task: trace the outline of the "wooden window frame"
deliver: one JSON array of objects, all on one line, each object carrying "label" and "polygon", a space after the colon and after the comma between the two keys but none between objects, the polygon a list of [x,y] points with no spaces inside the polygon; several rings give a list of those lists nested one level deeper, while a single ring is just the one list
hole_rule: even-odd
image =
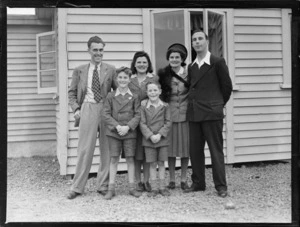
[{"label": "wooden window frame", "polygon": [[[217,9],[219,8],[211,9],[207,9],[201,8],[197,9],[193,8],[188,8],[184,9],[182,8],[166,9],[146,8],[148,9],[143,9],[142,13],[143,17],[143,48],[150,56],[152,60],[156,57],[153,54],[153,37],[151,23],[151,11],[155,10],[156,11],[169,11],[184,10],[185,17],[188,18],[190,12],[195,11],[201,11],[203,12],[208,10],[211,11],[219,11],[225,13],[225,44],[224,49],[225,47],[225,53],[224,58],[226,59],[232,81],[233,85],[233,90],[235,91],[239,90],[239,86],[235,84],[235,64],[234,51],[235,53],[234,46],[234,32],[233,13],[233,9]],[[185,41],[190,54],[190,47],[191,38],[189,33],[185,33]],[[186,19],[184,23],[186,28],[190,30],[190,22]],[[186,61],[188,65],[191,61],[191,56],[189,55]]]},{"label": "wooden window frame", "polygon": [[55,62],[56,67],[53,69],[50,70],[55,70],[56,78],[56,82],[55,86],[51,87],[41,87],[40,84],[40,73],[44,70],[40,70],[40,51],[39,46],[40,48],[39,42],[39,38],[45,36],[54,35],[55,37],[56,33],[55,31],[49,31],[51,32],[40,33],[36,35],[36,45],[37,63],[37,84],[38,94],[53,93],[57,93],[58,87],[57,67],[57,57],[56,52],[57,54],[56,42],[53,43],[55,43],[54,50],[52,51],[43,52],[43,54],[48,53],[54,53],[55,55]]},{"label": "wooden window frame", "polygon": [[280,85],[281,89],[291,89],[291,71],[292,73],[291,64],[291,10],[289,9],[283,9],[281,10],[282,14],[282,43],[283,63],[283,83]]}]

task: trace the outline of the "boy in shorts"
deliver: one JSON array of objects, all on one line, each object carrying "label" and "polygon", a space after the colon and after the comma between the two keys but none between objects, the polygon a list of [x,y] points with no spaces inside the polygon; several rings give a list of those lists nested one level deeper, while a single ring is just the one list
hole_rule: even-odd
[{"label": "boy in shorts", "polygon": [[[160,85],[156,82],[151,82],[146,85],[148,99],[142,101],[141,106],[141,115],[140,128],[143,135],[143,140],[142,145],[144,146],[146,158],[146,162],[150,163],[150,182],[152,189],[152,191],[148,193],[148,197],[154,197],[159,194],[165,196],[169,196],[170,192],[166,189],[165,184],[165,163],[168,159],[168,150],[169,141],[167,136],[169,132],[171,125],[171,119],[169,105],[161,101],[159,97],[161,93],[161,89]],[[159,169],[159,179],[157,180],[156,176],[156,172],[157,164]]]},{"label": "boy in shorts", "polygon": [[130,69],[126,67],[117,68],[117,75],[116,80],[119,87],[114,91],[109,93],[106,98],[103,111],[103,117],[106,124],[106,134],[108,139],[110,151],[110,158],[109,181],[108,191],[104,198],[108,200],[115,196],[115,181],[119,159],[122,149],[125,154],[128,170],[129,190],[129,194],[135,197],[140,197],[142,193],[135,190],[134,175],[134,159],[136,147],[136,128],[139,124],[140,120],[140,103],[138,95],[132,93],[128,87],[131,75],[132,74]]}]

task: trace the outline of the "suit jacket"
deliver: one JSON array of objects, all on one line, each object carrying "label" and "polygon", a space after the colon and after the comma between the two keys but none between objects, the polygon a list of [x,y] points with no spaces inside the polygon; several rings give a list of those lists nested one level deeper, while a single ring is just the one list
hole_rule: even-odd
[{"label": "suit jacket", "polygon": [[[148,100],[144,100],[141,104],[141,115],[140,128],[143,135],[143,138],[142,145],[148,147],[152,147],[156,148],[157,147],[168,146],[170,142],[168,138],[168,133],[169,133],[172,122],[171,123],[170,109],[169,105],[165,102],[163,106],[159,106],[157,110],[156,110],[154,115],[146,106]],[[150,137],[155,134],[160,134],[162,135],[161,139],[158,143],[154,144],[150,139]]]},{"label": "suit jacket", "polygon": [[[75,68],[73,72],[71,84],[68,91],[69,103],[73,112],[75,113],[77,109],[80,109],[85,97],[87,90],[89,64],[85,64]],[[101,62],[100,72],[100,76],[101,94],[103,100],[111,90],[111,88],[115,89],[117,86],[115,80],[116,74],[116,70],[114,66]],[[77,127],[79,124],[79,119],[75,119],[75,123],[74,127]]]},{"label": "suit jacket", "polygon": [[229,74],[228,68],[226,64],[224,59],[211,55],[210,60],[210,65],[205,63],[199,68],[197,64],[192,65],[191,63],[188,67],[188,72],[190,80],[190,88],[188,100],[187,120],[196,122],[203,121],[215,120],[219,120],[224,118],[223,108],[229,99],[232,91],[232,83]]},{"label": "suit jacket", "polygon": [[[121,95],[115,96],[116,90],[108,94],[105,101],[103,111],[103,118],[106,124],[106,135],[114,137],[118,139],[123,139],[136,138],[137,135],[136,128],[139,124],[140,120],[140,102],[137,94],[130,95],[126,93],[124,97]],[[122,126],[127,125],[131,128],[125,136],[120,136],[116,129],[117,124]]]}]

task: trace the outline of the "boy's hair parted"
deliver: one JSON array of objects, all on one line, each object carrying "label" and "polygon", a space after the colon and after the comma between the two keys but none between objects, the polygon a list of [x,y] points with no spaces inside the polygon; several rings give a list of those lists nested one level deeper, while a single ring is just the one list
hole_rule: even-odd
[{"label": "boy's hair parted", "polygon": [[146,86],[146,90],[148,90],[148,86],[151,84],[152,84],[156,85],[161,91],[161,86],[158,82],[154,81],[152,81],[148,82],[145,86]]},{"label": "boy's hair parted", "polygon": [[122,72],[123,72],[130,77],[131,77],[132,73],[131,69],[127,67],[123,66],[117,69],[116,70],[117,75]]}]

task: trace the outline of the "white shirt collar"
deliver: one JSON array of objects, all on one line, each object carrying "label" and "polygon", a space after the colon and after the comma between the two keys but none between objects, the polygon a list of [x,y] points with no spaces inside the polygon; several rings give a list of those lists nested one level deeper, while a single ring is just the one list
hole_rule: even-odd
[{"label": "white shirt collar", "polygon": [[[95,63],[94,65],[91,61],[90,64],[90,68],[94,70],[95,68]],[[99,70],[101,66],[101,61],[100,63],[97,67],[97,70]]]},{"label": "white shirt collar", "polygon": [[[153,76],[154,75],[148,72],[146,75],[146,77],[152,78]],[[130,77],[132,78],[136,78],[137,76],[137,74],[134,74]]]},{"label": "white shirt collar", "polygon": [[199,67],[203,65],[205,63],[209,65],[210,65],[210,58],[211,54],[208,50],[204,58],[199,62],[197,56],[196,58],[192,64],[193,65],[194,63],[198,64]]},{"label": "white shirt collar", "polygon": [[184,73],[184,69],[181,65],[180,69],[177,74],[180,75],[182,75]]},{"label": "white shirt collar", "polygon": [[151,103],[151,102],[149,99],[146,106],[146,108],[150,108],[150,106],[154,106],[156,108],[162,105],[164,105],[164,103],[159,99],[158,98],[158,103],[156,104]]},{"label": "white shirt collar", "polygon": [[116,90],[115,96],[121,95],[120,94],[124,96],[126,93],[127,93],[132,96],[133,96],[133,95],[129,88],[127,90],[125,93],[121,93],[118,87]]}]

